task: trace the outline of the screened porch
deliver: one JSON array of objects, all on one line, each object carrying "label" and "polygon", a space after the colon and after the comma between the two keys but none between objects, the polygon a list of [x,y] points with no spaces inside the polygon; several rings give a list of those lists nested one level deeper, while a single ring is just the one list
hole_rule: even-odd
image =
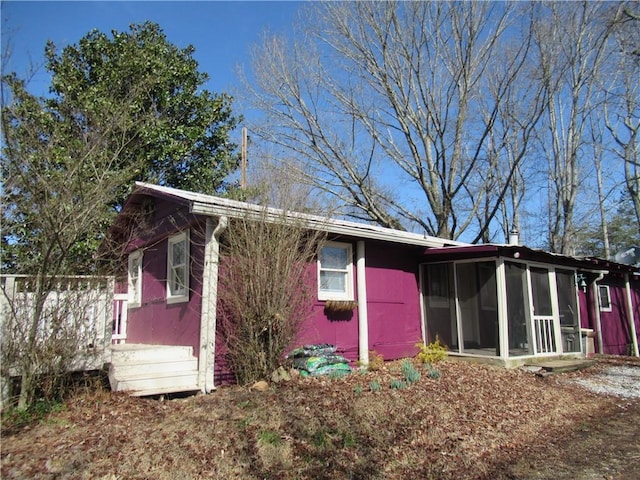
[{"label": "screened porch", "polygon": [[579,312],[577,269],[518,259],[519,255],[515,257],[467,258],[423,264],[421,268],[424,332],[427,343],[439,339],[453,355],[488,357],[504,361],[540,357],[567,355],[576,356],[582,353]]}]

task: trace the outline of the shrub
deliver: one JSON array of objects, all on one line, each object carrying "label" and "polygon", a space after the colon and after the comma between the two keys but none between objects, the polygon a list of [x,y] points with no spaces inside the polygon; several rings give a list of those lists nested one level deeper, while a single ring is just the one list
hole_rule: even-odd
[{"label": "shrub", "polygon": [[382,390],[382,387],[379,381],[373,380],[375,381],[371,381],[369,385],[371,391],[374,392],[378,392]]},{"label": "shrub", "polygon": [[422,363],[426,363],[431,364],[436,363],[446,358],[447,349],[445,345],[441,344],[437,337],[436,340],[426,345],[420,342],[415,345],[421,350],[416,356],[417,360]]},{"label": "shrub", "polygon": [[369,362],[367,368],[370,371],[377,371],[381,370],[384,366],[384,360],[383,356],[374,350],[370,350],[369,353]]}]

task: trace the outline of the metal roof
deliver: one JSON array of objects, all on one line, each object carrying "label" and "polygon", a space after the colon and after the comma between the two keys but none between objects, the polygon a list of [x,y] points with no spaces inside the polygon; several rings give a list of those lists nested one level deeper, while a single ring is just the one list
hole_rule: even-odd
[{"label": "metal roof", "polygon": [[188,205],[190,213],[207,216],[225,216],[233,218],[246,218],[265,219],[275,221],[285,215],[289,218],[298,219],[303,222],[310,228],[334,234],[358,238],[371,239],[403,244],[428,247],[463,246],[470,246],[471,244],[420,234],[349,221],[296,212],[291,212],[279,209],[179,189],[140,182],[136,182],[136,188],[132,194],[140,193],[163,197]]}]

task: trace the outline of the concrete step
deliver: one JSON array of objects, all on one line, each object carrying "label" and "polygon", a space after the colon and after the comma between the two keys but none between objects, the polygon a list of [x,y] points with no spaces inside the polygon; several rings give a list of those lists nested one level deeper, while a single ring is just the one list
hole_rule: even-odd
[{"label": "concrete step", "polygon": [[181,359],[177,360],[172,358],[159,361],[148,361],[136,363],[111,363],[109,367],[109,374],[121,379],[131,376],[137,376],[144,375],[151,376],[165,372],[197,371],[198,365],[198,360],[194,357],[186,359]]},{"label": "concrete step", "polygon": [[140,345],[135,344],[120,344],[111,346],[111,363],[116,365],[142,363],[152,363],[158,361],[189,359],[193,357],[193,349],[189,346]]}]

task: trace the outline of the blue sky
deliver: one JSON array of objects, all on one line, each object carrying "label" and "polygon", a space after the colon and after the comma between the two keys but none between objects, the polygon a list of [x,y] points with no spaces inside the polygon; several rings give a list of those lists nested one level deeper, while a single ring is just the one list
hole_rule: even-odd
[{"label": "blue sky", "polygon": [[[200,71],[206,72],[211,78],[207,87],[210,91],[233,93],[239,87],[236,73],[238,65],[244,64],[248,66],[251,46],[258,41],[265,30],[286,35],[291,32],[296,13],[302,6],[302,2],[240,1],[204,1],[188,2],[168,1],[164,2],[146,1],[131,2],[127,1],[49,1],[12,1],[1,1],[2,31],[2,49],[10,43],[12,53],[9,61],[3,67],[3,72],[16,71],[21,77],[30,71],[30,65],[42,65],[44,48],[47,40],[52,40],[58,48],[75,43],[93,28],[107,33],[114,29],[120,31],[128,30],[130,23],[140,23],[148,20],[158,23],[163,29],[169,41],[180,47],[185,47],[190,44],[196,48],[195,57],[200,65]],[[32,93],[45,94],[49,84],[49,77],[41,66],[29,84]]]}]

